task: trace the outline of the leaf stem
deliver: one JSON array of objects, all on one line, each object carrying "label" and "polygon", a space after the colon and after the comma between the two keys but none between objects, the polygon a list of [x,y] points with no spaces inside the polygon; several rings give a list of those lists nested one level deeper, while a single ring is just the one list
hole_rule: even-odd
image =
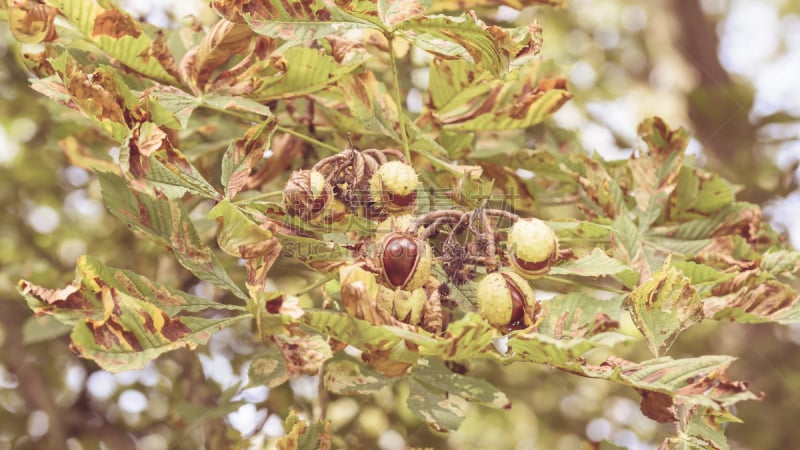
[{"label": "leaf stem", "polygon": [[308,293],[317,288],[325,284],[329,281],[335,279],[339,275],[338,271],[333,271],[315,282],[311,285],[295,294],[298,297]]},{"label": "leaf stem", "polygon": [[282,195],[284,191],[273,191],[264,193],[252,196],[233,202],[234,205],[238,205],[244,203],[248,203],[254,201]]},{"label": "leaf stem", "polygon": [[411,158],[407,132],[405,121],[405,114],[403,113],[402,100],[400,90],[397,60],[394,49],[394,37],[391,33],[387,33],[386,36],[388,43],[392,74],[393,78],[393,89],[397,110],[404,153],[406,159],[410,162]]},{"label": "leaf stem", "polygon": [[[282,132],[292,135],[308,142],[331,151],[334,153],[339,153],[341,149],[329,144],[289,128],[280,125],[276,125],[276,130]],[[265,119],[260,116],[253,116],[253,115],[226,108],[221,108],[206,102],[202,102],[200,106],[250,122],[257,122],[262,121]]]},{"label": "leaf stem", "polygon": [[545,275],[542,279],[554,282],[571,286],[582,287],[604,291],[605,291],[617,294],[626,294],[629,292],[622,290],[613,288],[606,286],[599,286],[585,283],[581,283],[568,279],[550,275]]},{"label": "leaf stem", "polygon": [[342,150],[330,144],[323,142],[312,137],[298,132],[292,129],[277,125],[276,130],[286,133],[304,140],[310,143],[326,149],[332,151],[334,154],[342,152],[340,151]]}]

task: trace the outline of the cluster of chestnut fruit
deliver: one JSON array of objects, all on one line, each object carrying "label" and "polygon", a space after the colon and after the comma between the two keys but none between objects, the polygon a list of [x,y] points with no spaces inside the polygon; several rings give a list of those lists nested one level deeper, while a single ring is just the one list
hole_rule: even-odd
[{"label": "cluster of chestnut fruit", "polygon": [[[413,325],[420,325],[426,302],[431,301],[431,286],[440,284],[432,274],[436,257],[422,225],[427,223],[424,216],[414,217],[419,179],[415,169],[394,150],[349,150],[322,161],[309,170],[296,171],[291,175],[284,192],[284,202],[287,213],[309,221],[321,216],[331,218],[330,210],[366,213],[370,217],[384,220],[377,228],[376,243],[370,255],[365,258],[364,265],[375,270],[379,285],[375,304],[402,322]],[[514,220],[507,233],[505,253],[499,266],[493,252],[489,255],[486,272],[477,283],[476,304],[479,312],[490,324],[503,332],[533,325],[537,308],[535,296],[528,280],[542,277],[559,257],[559,247],[556,235],[546,223],[536,218],[523,218],[510,214]],[[457,227],[452,221],[448,224],[454,232]],[[388,160],[391,155],[397,156],[397,160]],[[335,201],[340,206],[330,208]]]}]

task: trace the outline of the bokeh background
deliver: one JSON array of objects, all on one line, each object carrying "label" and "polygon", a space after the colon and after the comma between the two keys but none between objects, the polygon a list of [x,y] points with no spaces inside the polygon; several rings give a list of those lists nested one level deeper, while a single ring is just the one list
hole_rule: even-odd
[{"label": "bokeh background", "polygon": [[[83,169],[71,167],[56,141],[75,131],[76,113],[59,108],[27,88],[27,75],[15,61],[13,42],[6,22],[0,21],[0,360],[0,450],[15,448],[124,449],[201,448],[205,438],[210,449],[240,441],[242,448],[268,448],[283,432],[281,421],[291,408],[311,413],[324,402],[335,433],[335,447],[401,449],[409,446],[462,449],[580,449],[586,440],[606,440],[630,449],[652,449],[674,430],[644,418],[638,408],[638,396],[629,390],[531,365],[474,367],[475,372],[502,387],[515,402],[510,412],[474,406],[460,431],[444,436],[417,422],[405,408],[402,384],[371,398],[338,398],[320,394],[317,378],[305,376],[272,391],[264,387],[245,389],[248,358],[258,350],[247,326],[223,331],[197,352],[179,351],[164,356],[143,370],[113,375],[71,355],[64,327],[45,318],[33,318],[14,288],[20,277],[54,288],[71,282],[76,257],[87,252],[113,266],[129,268],[155,279],[185,279],[171,256],[135,237],[104,210],[96,179]],[[671,125],[689,127],[694,137],[689,149],[705,167],[719,172],[741,187],[740,198],[762,205],[773,226],[786,233],[796,249],[800,243],[800,2],[785,0],[570,0],[565,9],[493,7],[483,11],[490,21],[521,24],[537,19],[544,28],[544,55],[567,73],[574,98],[555,115],[552,125],[579,132],[585,151],[597,151],[607,158],[627,158],[636,140],[636,125],[644,116],[659,115]],[[767,394],[763,402],[746,402],[736,412],[745,423],[729,425],[728,432],[732,449],[800,449],[800,327],[704,323],[681,336],[670,353],[674,358],[712,353],[738,355],[731,377],[750,381],[752,389]],[[217,16],[201,1],[160,2],[154,1],[121,1],[126,10],[156,25],[174,28],[190,13],[208,26]],[[405,74],[415,83],[406,100],[411,112],[420,109],[427,76],[422,59]],[[289,270],[275,273],[272,282],[283,290],[306,281]],[[182,287],[202,296],[214,296],[212,287],[186,278]],[[643,344],[621,349],[632,360],[648,358]]]}]

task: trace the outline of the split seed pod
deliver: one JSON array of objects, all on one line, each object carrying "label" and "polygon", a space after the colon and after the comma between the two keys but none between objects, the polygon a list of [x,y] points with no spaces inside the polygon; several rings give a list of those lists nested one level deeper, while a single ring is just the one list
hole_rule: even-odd
[{"label": "split seed pod", "polygon": [[508,235],[507,243],[509,251],[509,258],[512,268],[520,275],[528,279],[534,279],[539,278],[546,274],[550,269],[551,264],[555,262],[558,257],[559,249],[558,240],[552,229],[544,222],[535,218],[525,218],[517,221],[512,227]]},{"label": "split seed pod", "polygon": [[427,296],[424,289],[420,288],[409,291],[399,289],[395,290],[379,285],[378,289],[377,300],[378,306],[390,313],[396,318],[401,321],[413,325],[417,325],[421,322],[423,309]]},{"label": "split seed pod", "polygon": [[304,220],[309,220],[318,216],[333,198],[333,193],[332,189],[321,173],[313,170],[298,170],[291,175],[287,183],[283,193],[283,197],[287,212],[291,215],[299,217]]},{"label": "split seed pod", "polygon": [[526,280],[513,272],[495,272],[485,276],[478,284],[477,291],[478,310],[483,317],[492,325],[503,331],[524,328],[533,323],[532,313],[535,309],[535,296],[534,292]]},{"label": "split seed pod", "polygon": [[400,232],[394,232],[386,235],[378,242],[375,260],[381,270],[383,284],[393,289],[413,290],[423,286],[430,275],[432,262],[432,251],[427,242],[417,238],[412,234]]},{"label": "split seed pod", "polygon": [[373,202],[381,209],[391,214],[399,214],[412,211],[416,205],[416,190],[419,183],[418,177],[412,166],[399,161],[391,161],[381,165],[370,179],[370,195]]}]

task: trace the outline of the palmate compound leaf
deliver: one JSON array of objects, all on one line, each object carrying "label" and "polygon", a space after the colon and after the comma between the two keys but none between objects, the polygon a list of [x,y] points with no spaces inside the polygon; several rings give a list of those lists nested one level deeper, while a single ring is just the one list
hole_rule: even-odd
[{"label": "palmate compound leaf", "polygon": [[656,356],[664,354],[681,332],[698,323],[704,318],[703,306],[703,300],[699,298],[691,284],[691,280],[676,268],[669,267],[669,258],[662,269],[653,274],[652,278],[646,281],[628,295],[625,301],[625,305],[628,309],[635,324],[645,337],[650,351]]},{"label": "palmate compound leaf", "polygon": [[96,45],[105,53],[134,71],[166,84],[177,84],[178,75],[176,62],[167,47],[166,38],[161,30],[153,32],[150,27],[144,27],[126,12],[111,6],[110,2],[103,2],[103,7],[94,0],[54,0],[47,2],[55,7],[91,42]]},{"label": "palmate compound leaf", "polygon": [[[93,257],[83,256],[77,262],[75,281],[63,289],[49,289],[24,280],[19,281],[18,289],[36,315],[49,315],[72,327],[72,349],[82,357],[94,360],[104,369],[113,372],[141,369],[149,362],[165,352],[185,347],[192,348],[205,344],[214,333],[250,317],[241,306],[226,305],[207,300],[152,282],[147,278],[129,271],[107,267]],[[229,310],[237,314],[229,317],[210,319],[189,315],[209,309]]]},{"label": "palmate compound leaf", "polygon": [[180,202],[166,198],[162,195],[133,190],[129,184],[123,177],[108,173],[98,173],[104,202],[110,212],[131,228],[142,233],[158,244],[172,251],[180,264],[189,270],[199,278],[233,294],[246,302],[250,298],[233,282],[217,259],[211,248],[201,241],[191,220]]}]

